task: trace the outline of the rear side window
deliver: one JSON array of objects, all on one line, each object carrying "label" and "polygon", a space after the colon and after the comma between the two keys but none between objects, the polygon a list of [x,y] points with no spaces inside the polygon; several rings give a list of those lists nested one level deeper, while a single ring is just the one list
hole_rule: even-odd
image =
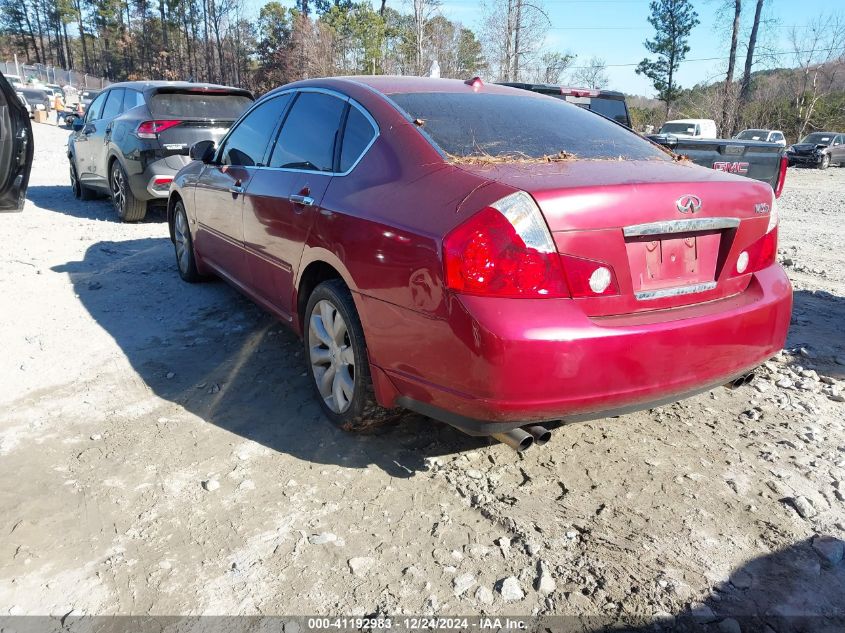
[{"label": "rear side window", "polygon": [[108,91],[106,100],[101,117],[103,119],[111,119],[118,115],[122,110],[122,106],[124,93],[124,89],[119,88]]},{"label": "rear side window", "polygon": [[335,97],[322,93],[304,92],[299,95],[285,121],[273,152],[270,162],[270,167],[319,171],[333,171],[335,146],[345,102]]},{"label": "rear side window", "polygon": [[389,95],[411,118],[422,122],[422,128],[444,153],[457,157],[488,157],[541,158],[558,156],[562,152],[581,158],[642,160],[647,159],[671,160],[666,154],[636,134],[559,99],[530,96],[477,93],[401,93]]},{"label": "rear side window", "polygon": [[144,105],[145,102],[142,93],[131,89],[126,89],[124,97],[124,103],[123,112],[139,106]]},{"label": "rear side window", "polygon": [[242,95],[222,93],[199,92],[178,92],[156,93],[151,97],[149,107],[154,118],[187,119],[237,120],[253,102],[249,97]]},{"label": "rear side window", "polygon": [[258,105],[243,118],[232,131],[224,142],[220,163],[227,165],[254,166],[263,166],[263,162],[266,151],[277,125],[290,99],[290,94],[285,94],[268,100]]},{"label": "rear side window", "polygon": [[355,164],[375,136],[376,131],[365,115],[355,107],[350,106],[345,126],[340,159],[340,172],[346,172]]}]

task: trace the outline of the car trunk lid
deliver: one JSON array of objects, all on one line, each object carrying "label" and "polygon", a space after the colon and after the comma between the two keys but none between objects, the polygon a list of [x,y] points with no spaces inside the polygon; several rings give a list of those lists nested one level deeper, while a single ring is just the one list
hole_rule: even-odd
[{"label": "car trunk lid", "polygon": [[716,300],[741,292],[750,282],[750,274],[736,274],[736,263],[740,253],[765,234],[768,223],[773,190],[766,184],[685,164],[660,161],[575,161],[557,163],[477,166],[467,167],[477,174],[531,193],[542,211],[561,255],[604,264],[611,270],[620,291],[617,295],[576,298],[590,316],[616,315],[669,308]]}]

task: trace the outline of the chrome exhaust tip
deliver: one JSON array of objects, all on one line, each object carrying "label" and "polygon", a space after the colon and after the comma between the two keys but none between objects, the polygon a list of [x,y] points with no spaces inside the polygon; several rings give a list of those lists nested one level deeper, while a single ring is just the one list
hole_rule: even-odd
[{"label": "chrome exhaust tip", "polygon": [[552,434],[550,430],[540,425],[533,425],[525,428],[524,430],[532,436],[536,445],[541,446],[549,442],[551,439]]},{"label": "chrome exhaust tip", "polygon": [[491,434],[493,438],[515,450],[520,453],[531,447],[534,442],[534,436],[523,430],[518,428],[513,430],[502,433]]},{"label": "chrome exhaust tip", "polygon": [[750,372],[742,376],[741,376],[726,384],[724,386],[729,389],[737,389],[748,384],[753,380],[755,375],[754,372]]}]

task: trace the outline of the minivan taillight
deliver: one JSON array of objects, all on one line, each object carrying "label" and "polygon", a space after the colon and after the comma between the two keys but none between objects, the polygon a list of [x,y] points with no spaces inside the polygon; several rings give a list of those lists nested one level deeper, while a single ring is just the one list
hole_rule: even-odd
[{"label": "minivan taillight", "polygon": [[569,297],[559,255],[540,211],[533,199],[526,192],[516,192],[486,207],[450,232],[444,239],[443,248],[446,285],[450,289],[467,294],[520,298]]},{"label": "minivan taillight", "polygon": [[182,123],[182,120],[152,120],[150,121],[144,121],[139,124],[135,134],[140,138],[147,139],[155,139],[159,133],[176,126]]}]

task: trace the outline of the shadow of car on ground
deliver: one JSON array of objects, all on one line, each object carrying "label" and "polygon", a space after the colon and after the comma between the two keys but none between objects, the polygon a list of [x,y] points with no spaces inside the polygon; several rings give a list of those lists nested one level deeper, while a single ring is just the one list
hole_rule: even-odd
[{"label": "shadow of car on ground", "polygon": [[113,338],[140,377],[158,397],[175,403],[211,423],[273,449],[313,462],[359,468],[375,463],[393,476],[406,477],[426,467],[425,458],[461,452],[490,443],[487,438],[472,438],[432,420],[415,414],[404,414],[387,426],[367,435],[353,435],[335,428],[322,414],[305,371],[301,341],[288,328],[221,281],[190,285],[178,278],[171,241],[164,237],[97,243],[89,247],[83,260],[55,267],[53,271],[68,273],[80,301],[97,323]]}]

